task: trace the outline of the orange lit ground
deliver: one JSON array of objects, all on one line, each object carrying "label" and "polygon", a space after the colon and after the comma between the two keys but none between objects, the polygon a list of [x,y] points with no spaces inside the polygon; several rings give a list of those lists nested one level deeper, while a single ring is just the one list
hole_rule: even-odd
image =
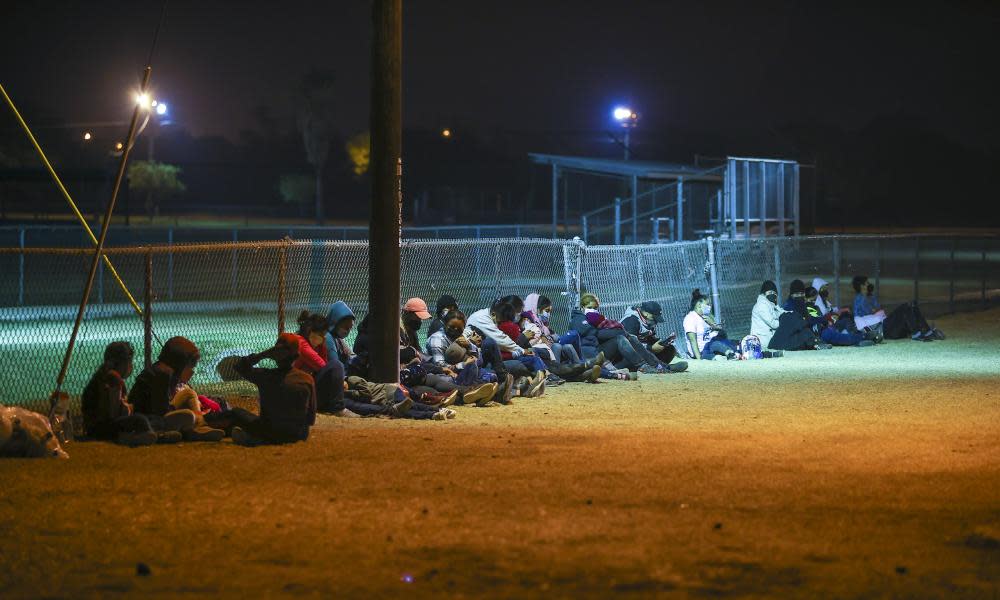
[{"label": "orange lit ground", "polygon": [[[687,375],[642,378],[641,382],[567,386],[510,408],[464,409],[455,422],[323,420],[307,444],[246,450],[226,443],[128,449],[97,443],[71,445],[69,461],[0,461],[0,597],[322,596],[363,597],[406,595],[604,597],[612,593],[639,596],[871,597],[876,596],[996,598],[1000,591],[1000,310],[941,318],[948,341],[923,344],[904,340],[869,349],[841,349],[757,362],[696,364]],[[148,563],[150,576],[136,576],[136,563]]]}]

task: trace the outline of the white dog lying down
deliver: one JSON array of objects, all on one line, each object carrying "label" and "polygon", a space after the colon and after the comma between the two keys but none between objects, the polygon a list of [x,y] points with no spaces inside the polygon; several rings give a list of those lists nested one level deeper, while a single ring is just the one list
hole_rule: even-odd
[{"label": "white dog lying down", "polygon": [[0,457],[20,457],[33,458],[44,457],[69,458],[67,453],[63,450],[46,417],[33,411],[18,407],[8,407],[0,405]]}]

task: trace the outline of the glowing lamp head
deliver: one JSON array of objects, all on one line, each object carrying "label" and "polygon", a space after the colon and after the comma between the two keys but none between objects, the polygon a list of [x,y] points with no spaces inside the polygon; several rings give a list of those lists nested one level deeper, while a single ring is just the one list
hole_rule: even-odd
[{"label": "glowing lamp head", "polygon": [[137,105],[143,108],[150,108],[150,99],[148,94],[140,93],[135,95],[135,101]]},{"label": "glowing lamp head", "polygon": [[613,116],[615,120],[620,121],[624,121],[632,118],[634,113],[631,109],[624,107],[616,107],[613,112]]},{"label": "glowing lamp head", "polygon": [[88,141],[92,139],[92,134],[89,132],[85,132],[83,136],[84,141]]},{"label": "glowing lamp head", "polygon": [[167,112],[167,104],[162,102],[158,103],[154,102],[156,113],[161,116],[165,115]]},{"label": "glowing lamp head", "polygon": [[123,143],[121,142],[117,142],[115,145],[115,150],[120,151],[123,149]]},{"label": "glowing lamp head", "polygon": [[446,138],[447,138],[451,137],[452,133],[450,129],[446,129],[442,130],[441,135]]}]

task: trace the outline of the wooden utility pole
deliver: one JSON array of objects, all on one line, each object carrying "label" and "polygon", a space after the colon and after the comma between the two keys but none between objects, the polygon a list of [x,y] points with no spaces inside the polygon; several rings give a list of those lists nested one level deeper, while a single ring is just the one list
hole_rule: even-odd
[{"label": "wooden utility pole", "polygon": [[397,383],[399,376],[400,256],[401,217],[401,50],[402,0],[373,0],[373,19],[371,111],[371,148],[372,192],[369,234],[369,335],[371,351],[371,377],[378,383]]}]

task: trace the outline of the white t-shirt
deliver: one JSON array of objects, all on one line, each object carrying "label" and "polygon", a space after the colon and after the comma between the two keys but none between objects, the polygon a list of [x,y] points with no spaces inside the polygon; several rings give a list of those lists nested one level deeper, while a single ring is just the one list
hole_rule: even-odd
[{"label": "white t-shirt", "polygon": [[683,323],[688,354],[693,357],[695,353],[692,349],[687,334],[693,332],[696,336],[696,340],[698,345],[697,354],[700,355],[706,344],[718,335],[718,331],[711,329],[703,317],[694,311],[690,311],[684,318]]}]

